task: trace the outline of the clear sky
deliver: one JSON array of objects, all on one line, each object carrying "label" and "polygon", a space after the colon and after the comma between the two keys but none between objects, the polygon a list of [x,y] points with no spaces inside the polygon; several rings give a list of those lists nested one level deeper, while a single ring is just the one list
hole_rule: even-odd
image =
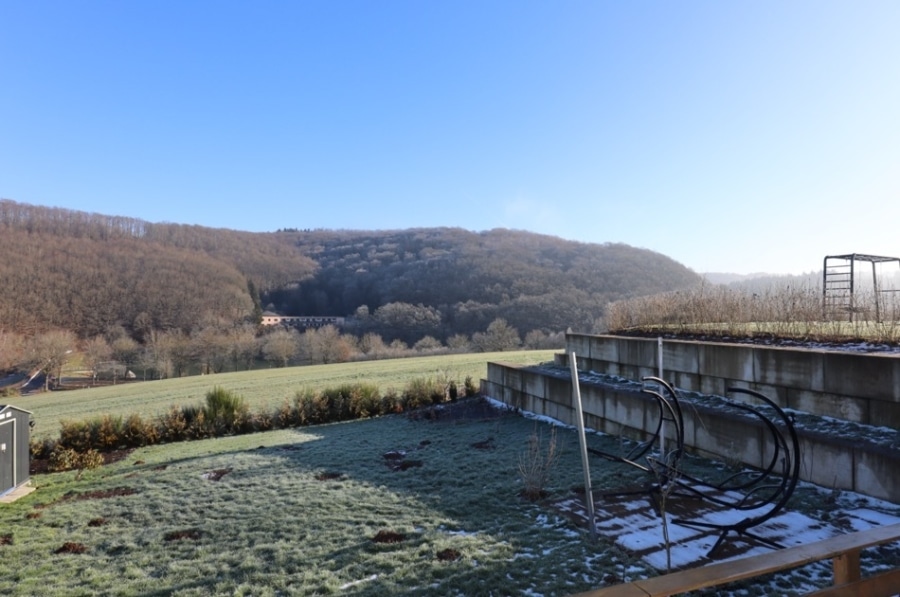
[{"label": "clear sky", "polygon": [[527,230],[585,242],[621,242],[666,254],[698,272],[798,273],[820,269],[825,255],[858,252],[900,257],[900,2],[796,0],[674,1],[311,0],[213,1],[184,0],[44,1],[0,0],[0,199],[114,215],[253,231],[293,228],[391,229],[443,226],[482,230],[499,227]]}]

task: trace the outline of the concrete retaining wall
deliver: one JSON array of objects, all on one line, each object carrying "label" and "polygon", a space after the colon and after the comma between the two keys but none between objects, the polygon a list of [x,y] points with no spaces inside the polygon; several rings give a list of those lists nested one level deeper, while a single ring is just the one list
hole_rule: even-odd
[{"label": "concrete retaining wall", "polygon": [[[664,349],[665,376],[681,389],[695,389],[707,394],[725,395],[725,388],[733,385],[756,389],[790,407],[799,409],[799,403],[813,405],[833,417],[842,408],[825,408],[831,400],[845,400],[851,415],[862,414],[884,421],[879,409],[896,405],[896,399],[887,395],[882,366],[893,375],[896,359],[875,359],[875,365],[854,359],[831,358],[833,354],[790,355],[791,351],[730,345],[706,345],[695,342],[665,342]],[[900,450],[818,433],[800,430],[801,478],[825,487],[851,490],[900,504]],[[686,446],[694,453],[721,460],[730,458],[758,468],[770,452],[767,433],[760,422],[699,404],[696,408],[684,409]],[[571,381],[568,375],[550,374],[544,369],[489,362],[487,379],[482,381],[482,392],[508,405],[553,418],[575,426]],[[586,426],[610,434],[642,439],[657,426],[658,409],[654,400],[640,391],[581,381],[580,386]],[[580,370],[591,370],[633,379],[656,374],[656,340],[571,335],[568,349],[576,352]],[[835,370],[826,375],[828,367],[848,366],[880,381],[869,381],[864,387],[882,400],[864,395]],[[802,387],[802,380],[812,378],[819,390]],[[862,416],[856,419],[842,416],[838,418],[867,422]],[[754,381],[755,377],[768,381],[762,384]]]},{"label": "concrete retaining wall", "polygon": [[[729,386],[749,388],[763,393],[782,407],[865,424],[900,429],[900,356],[886,353],[856,353],[675,340],[664,340],[663,345],[664,378],[678,388],[723,396]],[[637,380],[644,376],[658,375],[658,352],[656,339],[611,336],[567,335],[567,353],[576,352],[579,370],[590,370]]]}]

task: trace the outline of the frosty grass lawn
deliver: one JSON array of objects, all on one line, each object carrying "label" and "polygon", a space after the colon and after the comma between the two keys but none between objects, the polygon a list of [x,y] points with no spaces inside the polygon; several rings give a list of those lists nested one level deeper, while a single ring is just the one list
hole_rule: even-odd
[{"label": "frosty grass lawn", "polygon": [[[491,420],[463,422],[416,420],[401,415],[363,421],[153,447],[134,451],[126,460],[77,476],[75,472],[35,476],[38,491],[0,511],[6,545],[0,548],[0,595],[194,595],[439,594],[454,595],[565,594],[597,586],[608,573],[653,574],[605,541],[592,545],[586,534],[550,510],[518,498],[517,459],[536,424],[547,435],[547,426],[513,415]],[[580,476],[575,433],[561,433],[564,455],[556,483],[568,488]],[[403,462],[422,463],[405,469],[383,456],[393,451],[405,451]],[[376,543],[378,536],[399,541]]]},{"label": "frosty grass lawn", "polygon": [[[0,595],[466,595],[564,595],[659,573],[614,545],[612,538],[600,536],[598,542],[546,503],[534,504],[521,498],[517,464],[533,432],[548,442],[551,426],[546,422],[508,413],[496,418],[464,419],[399,416],[136,449],[124,460],[92,471],[34,475],[37,491],[13,504],[0,506]],[[569,495],[583,480],[575,431],[563,428],[556,433],[563,453],[548,487],[550,501]],[[732,595],[792,594],[792,587],[804,587],[820,575],[803,571],[732,588]],[[837,507],[826,490],[804,485],[796,493],[791,507],[826,520]],[[635,469],[593,458],[591,474],[596,488],[621,487]],[[618,452],[618,440],[596,435],[589,438],[594,447]],[[691,457],[691,466],[720,467]]]}]

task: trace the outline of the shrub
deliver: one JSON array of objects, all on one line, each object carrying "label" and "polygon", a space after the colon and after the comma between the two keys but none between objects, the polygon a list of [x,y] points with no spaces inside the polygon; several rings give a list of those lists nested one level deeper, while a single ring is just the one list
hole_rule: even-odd
[{"label": "shrub", "polygon": [[88,450],[92,447],[91,426],[89,422],[82,421],[78,422],[70,421],[62,421],[60,432],[59,445],[65,448],[81,452]]},{"label": "shrub", "polygon": [[139,414],[130,414],[124,422],[122,430],[124,445],[128,447],[138,447],[155,444],[160,440],[160,430],[156,425],[145,422]]},{"label": "shrub", "polygon": [[57,446],[57,441],[49,439],[41,440],[35,440],[31,439],[29,444],[31,458],[37,460],[48,459],[53,450]]},{"label": "shrub", "polygon": [[175,408],[179,408],[184,419],[186,427],[185,428],[185,432],[187,433],[197,425],[197,420],[200,419],[202,424],[203,418],[203,410],[201,406],[193,405],[184,405]]},{"label": "shrub", "polygon": [[252,431],[268,431],[274,429],[276,424],[276,419],[266,412],[263,412],[247,417],[247,426],[252,427]]},{"label": "shrub", "polygon": [[376,385],[368,383],[358,383],[348,388],[350,399],[350,413],[352,418],[366,418],[383,414],[382,405],[380,394]]},{"label": "shrub", "polygon": [[351,400],[349,395],[352,390],[352,386],[342,386],[337,388],[328,388],[322,391],[321,398],[325,403],[325,410],[323,422],[331,422],[347,420],[351,418],[350,405]]},{"label": "shrub", "polygon": [[102,455],[95,450],[91,449],[82,452],[72,449],[57,445],[49,457],[48,470],[52,472],[58,472],[77,469],[81,470],[97,468],[104,463]]},{"label": "shrub", "polygon": [[390,413],[398,414],[403,412],[403,400],[396,390],[390,389],[385,395],[381,397],[380,403],[381,401],[380,409],[383,414],[392,414]]},{"label": "shrub", "polygon": [[475,396],[479,394],[479,388],[475,384],[471,376],[466,376],[464,383],[464,391],[466,397],[470,397]]},{"label": "shrub", "polygon": [[327,402],[321,395],[310,389],[305,389],[297,392],[294,399],[297,411],[299,423],[302,425],[310,425],[328,422],[328,407]]},{"label": "shrub", "polygon": [[193,412],[186,431],[187,439],[203,439],[214,436],[213,429],[208,423],[204,412],[202,408],[196,408],[191,410]]},{"label": "shrub", "polygon": [[297,408],[293,407],[289,401],[285,399],[276,411],[274,417],[273,416],[274,424],[279,428],[288,428],[300,424]]},{"label": "shrub", "polygon": [[160,441],[179,441],[185,439],[188,425],[183,409],[177,405],[172,405],[167,413],[159,417],[157,430],[159,435]]},{"label": "shrub", "polygon": [[205,425],[211,434],[218,435],[242,431],[249,420],[249,410],[244,399],[232,391],[219,387],[215,387],[206,394],[206,403],[202,410]]},{"label": "shrub", "polygon": [[7,386],[0,389],[0,398],[10,398],[19,397],[21,394],[20,389],[16,386]]},{"label": "shrub", "polygon": [[416,378],[409,381],[403,393],[403,400],[406,408],[413,409],[442,402],[447,399],[447,382],[443,379],[429,377],[427,378]]},{"label": "shrub", "polygon": [[91,448],[99,450],[111,450],[125,446],[125,431],[122,416],[113,417],[107,414],[91,420],[89,424],[91,431]]}]

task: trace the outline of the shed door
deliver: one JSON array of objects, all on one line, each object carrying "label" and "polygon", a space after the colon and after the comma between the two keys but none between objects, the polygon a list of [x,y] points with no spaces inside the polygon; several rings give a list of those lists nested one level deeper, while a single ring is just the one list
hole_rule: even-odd
[{"label": "shed door", "polygon": [[15,486],[15,474],[14,470],[15,462],[15,419],[9,419],[0,424],[0,492],[5,492]]}]

